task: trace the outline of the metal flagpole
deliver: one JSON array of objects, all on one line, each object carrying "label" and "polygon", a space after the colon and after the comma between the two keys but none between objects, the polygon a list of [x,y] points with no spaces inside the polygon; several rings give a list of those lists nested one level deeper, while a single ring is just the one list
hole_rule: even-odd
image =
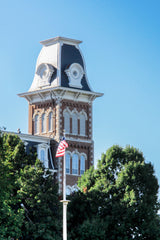
[{"label": "metal flagpole", "polygon": [[[67,240],[67,205],[69,201],[67,200],[66,199],[66,158],[64,153],[63,164],[63,200],[60,202],[63,202],[63,240]],[[64,132],[64,138],[65,136],[65,130]]]}]

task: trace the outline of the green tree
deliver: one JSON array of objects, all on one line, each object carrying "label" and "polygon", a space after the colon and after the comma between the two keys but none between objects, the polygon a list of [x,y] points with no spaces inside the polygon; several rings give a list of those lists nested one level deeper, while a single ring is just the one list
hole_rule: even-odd
[{"label": "green tree", "polygon": [[[128,240],[133,239],[149,239],[156,240],[160,239],[159,218],[157,213],[159,209],[158,194],[158,183],[154,173],[153,167],[150,163],[146,163],[142,153],[135,148],[128,146],[124,149],[118,146],[113,146],[104,153],[98,163],[96,171],[92,167],[83,175],[79,181],[80,192],[72,196],[72,201],[69,206],[69,221],[73,224],[69,225],[71,233],[70,239],[78,239],[77,233],[81,234],[82,238],[80,239],[94,239],[91,235],[99,235],[98,239],[124,239]],[[78,215],[76,213],[78,206],[74,209],[75,203],[78,201],[79,206]],[[95,226],[95,220],[97,223]]]},{"label": "green tree", "polygon": [[[21,236],[21,227],[23,223],[24,211],[24,210],[18,207],[17,189],[16,178],[17,173],[16,172],[14,166],[17,162],[16,163],[17,159],[15,156],[17,151],[17,148],[21,146],[18,143],[18,139],[16,138],[12,139],[12,136],[6,135],[2,135],[1,133],[0,140],[0,195],[1,193],[0,202],[0,239],[7,239],[16,238],[20,236]],[[18,147],[15,149],[14,145]]]},{"label": "green tree", "polygon": [[29,155],[26,154],[23,143],[18,136],[7,134],[1,134],[0,139],[0,191],[1,195],[0,202],[0,239],[46,239],[50,240],[55,239],[61,239],[61,227],[59,214],[59,202],[57,188],[53,175],[48,171],[46,172],[41,162],[36,157],[35,151],[30,151]]}]

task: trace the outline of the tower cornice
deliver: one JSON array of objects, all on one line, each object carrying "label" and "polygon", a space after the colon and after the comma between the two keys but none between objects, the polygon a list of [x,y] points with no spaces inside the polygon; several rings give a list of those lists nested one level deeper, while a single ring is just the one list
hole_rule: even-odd
[{"label": "tower cornice", "polygon": [[77,101],[86,102],[90,103],[96,99],[98,97],[104,96],[103,95],[103,93],[101,93],[90,91],[79,90],[72,88],[59,87],[55,87],[53,88],[49,88],[33,91],[26,92],[24,93],[18,94],[19,97],[23,97],[31,104],[32,104],[49,100],[53,99],[57,100],[58,99],[63,99]]}]

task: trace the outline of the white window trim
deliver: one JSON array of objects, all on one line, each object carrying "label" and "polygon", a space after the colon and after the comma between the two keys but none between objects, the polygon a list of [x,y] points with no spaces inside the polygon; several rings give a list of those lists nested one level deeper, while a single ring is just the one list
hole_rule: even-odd
[{"label": "white window trim", "polygon": [[[80,176],[79,173],[79,166],[80,154],[77,150],[76,148],[72,153],[71,155],[72,157],[72,175],[75,176]],[[76,174],[73,173],[73,155],[76,154],[78,155],[78,173]]]},{"label": "white window trim", "polygon": [[78,191],[79,189],[77,185],[78,184],[76,184],[72,186],[68,185],[66,187],[66,193],[67,195],[67,190],[71,191],[70,192],[70,194],[69,195],[73,193],[74,192]]},{"label": "white window trim", "polygon": [[[48,131],[51,132],[53,131],[53,117],[54,119],[53,115],[53,111],[49,111],[49,112],[46,116],[48,119]],[[52,114],[51,119],[51,130],[50,127],[50,114]]]},{"label": "white window trim", "polygon": [[[38,135],[39,133],[39,129],[40,125],[39,127],[40,123],[40,120],[39,122],[40,118],[39,110],[36,109],[33,115],[33,118],[32,118],[34,122],[34,135]],[[35,119],[36,115],[38,115],[37,127],[37,131],[35,134]]]},{"label": "white window trim", "polygon": [[[34,133],[35,135],[39,134],[39,116],[40,115],[36,114],[34,120]],[[37,121],[37,123],[36,123],[35,118],[36,120],[36,116],[38,116]],[[37,125],[37,132],[36,130],[35,124],[38,124]]]},{"label": "white window trim", "polygon": [[[86,112],[82,109],[83,110],[79,113],[80,125],[80,136],[86,136],[86,120],[88,120]],[[84,116],[84,124],[83,129],[84,127],[84,131],[82,134],[81,129],[82,127],[81,116]]]},{"label": "white window trim", "polygon": [[[70,118],[72,118],[72,114],[69,108],[67,107],[66,107],[63,112],[64,124],[64,128],[66,132],[66,134],[71,134],[71,127],[70,122]],[[69,129],[65,129],[65,114],[68,113],[69,115]]]},{"label": "white window trim", "polygon": [[48,145],[43,143],[44,144],[39,144],[37,148],[38,157],[40,160],[41,155],[39,154],[41,154],[41,150],[44,150],[45,152],[45,162],[43,163],[46,170],[47,169],[49,168],[48,152],[49,145],[48,147]]},{"label": "white window trim", "polygon": [[[46,114],[44,111],[41,115],[41,133],[46,133]],[[43,118],[44,115],[44,120]],[[44,126],[44,130],[43,128]],[[43,121],[44,121],[44,122],[43,123]],[[44,125],[43,126],[43,124],[44,124]]]},{"label": "white window trim", "polygon": [[[46,112],[46,127],[47,125],[47,121],[48,123],[48,132],[53,132],[53,127],[54,127],[53,120],[55,116],[55,113],[51,107],[49,107],[49,108]],[[49,128],[49,116],[51,112],[52,114],[52,128],[50,131]]]},{"label": "white window trim", "polygon": [[[79,115],[78,111],[74,108],[72,112],[72,131],[72,135],[78,135],[78,123]],[[76,120],[77,124],[76,125],[77,130],[76,134],[74,131],[73,133],[74,128],[73,130],[73,116],[76,115],[77,119],[76,117],[77,122]]]},{"label": "white window trim", "polygon": [[84,115],[86,120],[88,120],[88,118],[86,113],[83,108],[82,111],[78,114],[80,115]]}]

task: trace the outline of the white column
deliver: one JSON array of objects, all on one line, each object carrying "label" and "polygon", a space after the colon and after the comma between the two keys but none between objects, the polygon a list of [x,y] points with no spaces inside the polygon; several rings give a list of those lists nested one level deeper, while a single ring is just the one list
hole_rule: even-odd
[{"label": "white column", "polygon": [[64,154],[63,169],[63,200],[60,202],[63,202],[63,240],[67,240],[67,205],[69,201],[67,200],[66,199],[66,163],[65,156]]},{"label": "white column", "polygon": [[69,201],[65,200],[67,201],[62,201],[64,200],[60,201],[63,202],[63,240],[67,240],[67,205]]},{"label": "white column", "polygon": [[66,201],[66,153],[64,156],[63,169],[63,200]]}]

